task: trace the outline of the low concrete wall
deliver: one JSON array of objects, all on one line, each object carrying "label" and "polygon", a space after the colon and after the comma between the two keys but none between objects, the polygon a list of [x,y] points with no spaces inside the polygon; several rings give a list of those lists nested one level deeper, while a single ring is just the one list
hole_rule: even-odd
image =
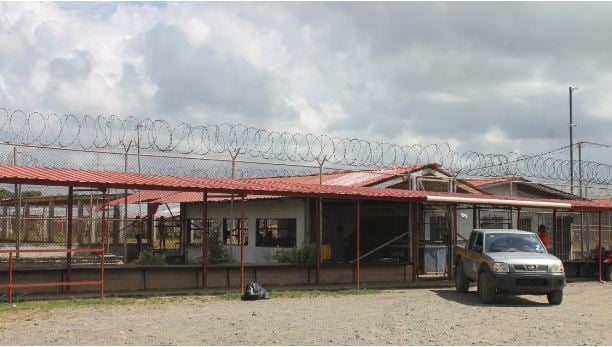
[{"label": "low concrete wall", "polygon": [[[132,291],[194,289],[201,288],[202,278],[201,267],[193,265],[168,265],[166,266],[110,266],[105,268],[105,292],[128,292]],[[264,266],[245,266],[245,283],[256,281],[265,286],[283,286],[315,284],[315,270],[313,266],[297,265],[268,265]],[[412,281],[412,265],[395,264],[361,265],[362,283],[391,282]],[[65,279],[66,273],[62,268],[25,268],[14,270],[14,283],[59,282]],[[208,288],[239,288],[240,274],[240,266],[215,266],[208,268]],[[355,270],[353,264],[342,264],[338,265],[321,265],[320,284],[348,284],[354,282]],[[74,267],[72,271],[72,281],[99,280],[100,271],[99,267]],[[54,293],[63,293],[63,287],[49,287],[27,288],[14,289],[14,295]],[[99,292],[99,286],[72,286],[71,293]],[[6,268],[0,272],[0,283],[4,284],[8,282]],[[4,287],[0,292],[3,296],[8,291]]]}]

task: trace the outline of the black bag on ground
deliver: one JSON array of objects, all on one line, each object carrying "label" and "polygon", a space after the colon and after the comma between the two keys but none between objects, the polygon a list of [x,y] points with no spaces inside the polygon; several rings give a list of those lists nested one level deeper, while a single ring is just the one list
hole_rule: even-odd
[{"label": "black bag on ground", "polygon": [[266,289],[262,287],[259,283],[255,282],[251,282],[245,287],[245,291],[242,297],[242,300],[253,300],[268,299],[269,295]]}]

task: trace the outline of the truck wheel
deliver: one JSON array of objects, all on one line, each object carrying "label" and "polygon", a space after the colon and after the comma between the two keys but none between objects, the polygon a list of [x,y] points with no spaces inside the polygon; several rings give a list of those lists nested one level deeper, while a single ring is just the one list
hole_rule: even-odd
[{"label": "truck wheel", "polygon": [[456,291],[462,293],[467,293],[469,289],[469,281],[465,274],[463,270],[463,266],[461,262],[459,262],[456,267],[455,270],[455,283]]},{"label": "truck wheel", "polygon": [[491,275],[489,271],[483,271],[480,275],[478,279],[478,291],[479,297],[482,303],[487,304],[491,304],[495,302],[496,294],[496,288]]},{"label": "truck wheel", "polygon": [[607,281],[612,281],[612,266],[608,266],[605,272],[605,275],[604,280]]},{"label": "truck wheel", "polygon": [[547,294],[547,297],[549,304],[554,305],[559,305],[562,303],[563,297],[563,290],[556,290]]}]

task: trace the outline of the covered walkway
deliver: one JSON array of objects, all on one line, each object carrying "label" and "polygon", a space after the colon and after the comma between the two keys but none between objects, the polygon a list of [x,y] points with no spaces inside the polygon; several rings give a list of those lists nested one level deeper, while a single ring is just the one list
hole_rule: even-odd
[{"label": "covered walkway", "polygon": [[[13,288],[52,286],[65,286],[67,293],[72,285],[100,285],[100,295],[104,296],[104,246],[107,235],[107,226],[103,217],[102,232],[99,247],[84,249],[73,249],[72,244],[72,208],[75,188],[87,188],[99,190],[105,195],[109,189],[142,190],[142,195],[168,202],[173,200],[172,196],[183,194],[199,194],[201,198],[203,220],[206,220],[209,194],[229,194],[238,196],[240,203],[240,245],[241,249],[240,270],[240,289],[244,288],[244,200],[246,196],[303,197],[307,198],[345,200],[354,201],[357,221],[360,221],[361,202],[365,200],[391,201],[450,206],[469,205],[509,207],[542,208],[558,211],[582,211],[597,212],[612,211],[612,204],[600,201],[537,199],[475,194],[434,192],[409,190],[310,184],[288,181],[284,182],[249,179],[224,179],[166,176],[100,171],[0,165],[0,183],[68,187],[68,228],[67,247],[50,250],[48,252],[66,252],[67,264],[65,280],[51,283],[23,283],[17,284],[12,282],[12,256],[31,251],[26,249],[0,250],[0,253],[8,253],[10,258],[8,284],[1,284],[0,288],[8,288],[10,301]],[[99,253],[101,262],[99,280],[76,282],[71,280],[71,258],[74,252],[84,252]],[[208,228],[207,223],[203,223],[202,252],[202,275],[201,284],[203,288],[207,288],[207,273],[208,269],[207,252]],[[320,225],[315,223],[316,248],[315,265],[315,283],[319,285],[321,254]],[[358,288],[361,282],[359,241],[356,243],[355,284]],[[357,241],[360,239],[360,223],[356,222]],[[320,202],[315,209],[315,216],[320,216]],[[108,199],[103,202],[102,214],[109,203]],[[176,194],[157,194],[152,192],[176,192]],[[411,228],[416,236],[416,223],[412,223]],[[417,262],[415,251],[413,254],[414,262]],[[416,210],[412,209],[411,213],[416,216]]]}]

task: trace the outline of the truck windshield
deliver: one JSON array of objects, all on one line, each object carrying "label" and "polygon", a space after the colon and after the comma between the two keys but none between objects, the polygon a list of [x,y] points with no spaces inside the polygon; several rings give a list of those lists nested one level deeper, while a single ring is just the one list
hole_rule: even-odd
[{"label": "truck windshield", "polygon": [[538,237],[534,234],[522,234],[500,233],[493,233],[491,234],[486,234],[485,248],[485,252],[529,252],[546,253],[545,249]]}]

